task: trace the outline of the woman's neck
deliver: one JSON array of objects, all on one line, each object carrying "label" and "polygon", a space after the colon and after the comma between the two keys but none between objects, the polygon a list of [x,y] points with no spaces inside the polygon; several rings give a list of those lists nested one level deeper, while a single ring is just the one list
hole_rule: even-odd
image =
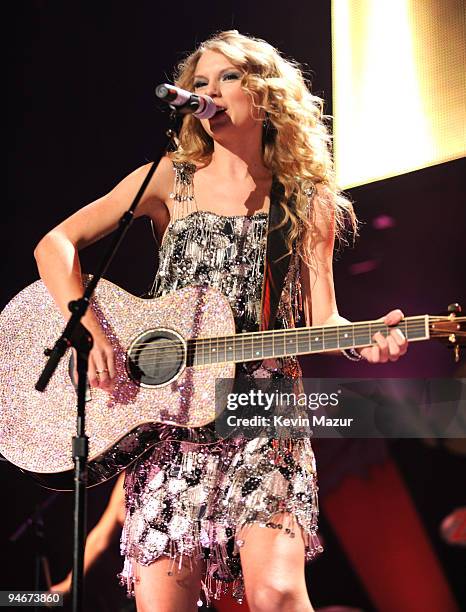
[{"label": "woman's neck", "polygon": [[224,178],[234,180],[241,180],[251,177],[258,180],[270,177],[271,173],[269,169],[264,165],[262,153],[262,146],[252,147],[247,143],[235,147],[229,146],[228,148],[217,142],[214,142],[214,149],[209,167],[211,171]]}]

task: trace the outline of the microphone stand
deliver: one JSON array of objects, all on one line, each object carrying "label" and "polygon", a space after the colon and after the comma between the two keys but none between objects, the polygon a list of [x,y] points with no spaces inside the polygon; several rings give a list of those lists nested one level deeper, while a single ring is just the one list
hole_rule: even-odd
[{"label": "microphone stand", "polygon": [[72,451],[74,466],[74,525],[73,548],[72,599],[72,612],[83,612],[83,568],[86,524],[86,502],[88,439],[85,432],[85,412],[88,364],[89,353],[93,343],[92,336],[80,321],[86,312],[98,282],[107,269],[134,219],[134,212],[156,169],[157,163],[153,162],[139,190],[130,207],[122,216],[115,236],[95,274],[87,285],[82,297],[69,303],[68,307],[72,314],[62,333],[52,349],[46,349],[45,353],[49,358],[35,386],[37,391],[43,392],[68,347],[76,348],[78,377],[77,394],[77,414],[76,435],[72,440]]}]

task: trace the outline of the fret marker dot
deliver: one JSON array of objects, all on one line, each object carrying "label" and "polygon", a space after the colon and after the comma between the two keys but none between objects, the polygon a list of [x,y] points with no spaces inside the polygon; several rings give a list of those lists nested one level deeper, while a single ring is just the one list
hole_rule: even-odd
[{"label": "fret marker dot", "polygon": [[347,338],[348,336],[347,332],[346,334],[345,332],[344,337]]},{"label": "fret marker dot", "polygon": [[315,337],[315,341],[318,341],[319,339],[319,337]]},{"label": "fret marker dot", "polygon": [[256,351],[256,355],[259,355],[261,353],[258,351]]},{"label": "fret marker dot", "polygon": [[212,352],[215,352],[217,350],[214,348],[213,347]]}]

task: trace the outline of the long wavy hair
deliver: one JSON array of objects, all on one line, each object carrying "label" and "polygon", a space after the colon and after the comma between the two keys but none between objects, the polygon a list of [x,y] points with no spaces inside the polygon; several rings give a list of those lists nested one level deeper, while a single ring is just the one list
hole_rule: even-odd
[{"label": "long wavy hair", "polygon": [[[295,61],[286,59],[272,45],[261,39],[243,35],[236,30],[222,31],[204,42],[178,65],[174,81],[181,88],[192,90],[197,63],[203,53],[208,50],[221,53],[243,72],[242,87],[251,97],[254,106],[265,113],[263,133],[263,162],[284,187],[284,197],[280,203],[285,213],[281,226],[290,220],[290,228],[287,237],[287,247],[291,252],[293,243],[299,244],[298,253],[308,265],[313,265],[313,248],[320,236],[315,220],[315,206],[309,206],[310,194],[317,190],[321,212],[332,227],[337,239],[346,243],[347,229],[357,232],[357,220],[351,203],[338,189],[335,183],[331,145],[331,137],[326,125],[330,117],[323,115],[323,100],[311,93],[301,68]],[[179,148],[172,156],[178,161],[206,163],[210,161],[214,146],[213,141],[196,118],[188,114],[183,120],[179,135]]]}]

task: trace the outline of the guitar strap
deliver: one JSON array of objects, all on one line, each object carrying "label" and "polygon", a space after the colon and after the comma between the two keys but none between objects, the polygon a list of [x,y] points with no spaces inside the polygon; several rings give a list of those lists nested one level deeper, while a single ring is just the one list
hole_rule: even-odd
[{"label": "guitar strap", "polygon": [[283,291],[285,279],[290,263],[291,254],[286,247],[286,237],[291,224],[290,218],[282,227],[277,228],[285,215],[280,203],[284,195],[284,186],[274,177],[272,183],[267,238],[264,272],[264,277],[261,300],[261,330],[270,330],[274,328],[281,295]]}]

